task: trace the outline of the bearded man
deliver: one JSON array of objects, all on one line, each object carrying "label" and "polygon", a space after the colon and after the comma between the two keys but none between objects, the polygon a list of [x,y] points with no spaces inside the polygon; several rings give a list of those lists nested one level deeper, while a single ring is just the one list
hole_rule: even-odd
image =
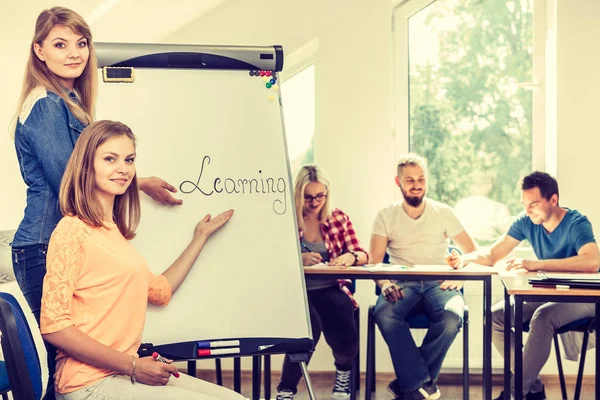
[{"label": "bearded man", "polygon": [[[375,305],[375,319],[389,348],[396,377],[387,387],[395,399],[438,399],[441,395],[436,383],[442,364],[448,350],[462,326],[464,306],[464,301],[461,291],[462,283],[458,281],[399,281],[382,280],[376,281],[382,292]],[[447,256],[453,260],[461,260],[456,254],[448,255],[449,238],[466,254],[477,250],[477,244],[465,230],[451,207],[427,197],[427,165],[425,159],[415,154],[409,154],[399,159],[395,181],[402,193],[404,200],[390,205],[379,212],[374,222],[369,253],[374,263],[382,262],[387,251],[391,263],[409,266],[420,264],[445,264]],[[411,335],[406,318],[415,312],[427,314],[431,322],[421,346],[417,347]]]}]

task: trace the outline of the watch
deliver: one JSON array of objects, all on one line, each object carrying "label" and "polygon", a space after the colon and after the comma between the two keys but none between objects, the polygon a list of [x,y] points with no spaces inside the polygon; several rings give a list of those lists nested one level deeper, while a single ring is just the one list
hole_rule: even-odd
[{"label": "watch", "polygon": [[359,260],[359,258],[358,253],[354,251],[350,251],[349,253],[351,253],[354,257],[355,259],[353,264],[351,265],[356,265],[356,264]]}]

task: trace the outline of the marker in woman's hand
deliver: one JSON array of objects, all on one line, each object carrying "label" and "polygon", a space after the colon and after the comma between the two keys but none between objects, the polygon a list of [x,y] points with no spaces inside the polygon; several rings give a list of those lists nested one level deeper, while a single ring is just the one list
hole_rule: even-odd
[{"label": "marker in woman's hand", "polygon": [[[158,361],[164,363],[168,364],[170,363],[156,352],[153,352],[152,355],[153,358]],[[176,377],[174,378],[179,378],[180,375],[179,372],[176,372],[172,374]]]}]

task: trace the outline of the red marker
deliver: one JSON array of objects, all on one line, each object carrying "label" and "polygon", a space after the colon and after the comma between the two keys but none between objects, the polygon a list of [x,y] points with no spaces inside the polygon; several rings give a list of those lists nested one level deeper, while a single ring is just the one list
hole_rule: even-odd
[{"label": "red marker", "polygon": [[[163,363],[167,363],[168,364],[167,360],[166,360],[156,352],[153,352],[152,355],[153,358],[158,361]],[[174,374],[172,375],[176,377],[174,378],[179,378],[179,372],[172,373]]]},{"label": "red marker", "polygon": [[198,349],[197,352],[198,357],[214,355],[240,354],[240,348],[219,348],[217,349]]}]

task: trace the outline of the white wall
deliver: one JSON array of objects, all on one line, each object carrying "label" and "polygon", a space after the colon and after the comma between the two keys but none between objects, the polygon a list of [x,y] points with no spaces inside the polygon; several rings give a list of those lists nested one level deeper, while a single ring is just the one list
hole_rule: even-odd
[{"label": "white wall", "polygon": [[557,177],[559,181],[561,202],[567,206],[583,210],[596,228],[596,232],[600,232],[600,208],[597,203],[600,190],[597,180],[600,175],[600,164],[597,160],[600,146],[600,124],[598,120],[600,85],[600,45],[597,40],[600,36],[600,2],[591,0],[559,0],[557,12],[557,100],[558,160]]},{"label": "white wall", "polygon": [[[600,195],[600,187],[597,180],[600,175],[600,164],[597,160],[600,146],[600,126],[598,119],[600,84],[600,45],[597,40],[600,36],[600,2],[593,0],[556,0],[556,82],[550,82],[556,86],[557,97],[556,101],[557,107],[556,119],[557,129],[557,177],[560,187],[560,199],[561,205],[577,209],[587,215],[595,229],[596,239],[600,241],[600,210],[597,199]],[[586,365],[586,373],[594,376],[594,351],[589,351]],[[572,374],[576,374],[573,362],[567,362]],[[552,371],[556,371],[554,362]]]}]

